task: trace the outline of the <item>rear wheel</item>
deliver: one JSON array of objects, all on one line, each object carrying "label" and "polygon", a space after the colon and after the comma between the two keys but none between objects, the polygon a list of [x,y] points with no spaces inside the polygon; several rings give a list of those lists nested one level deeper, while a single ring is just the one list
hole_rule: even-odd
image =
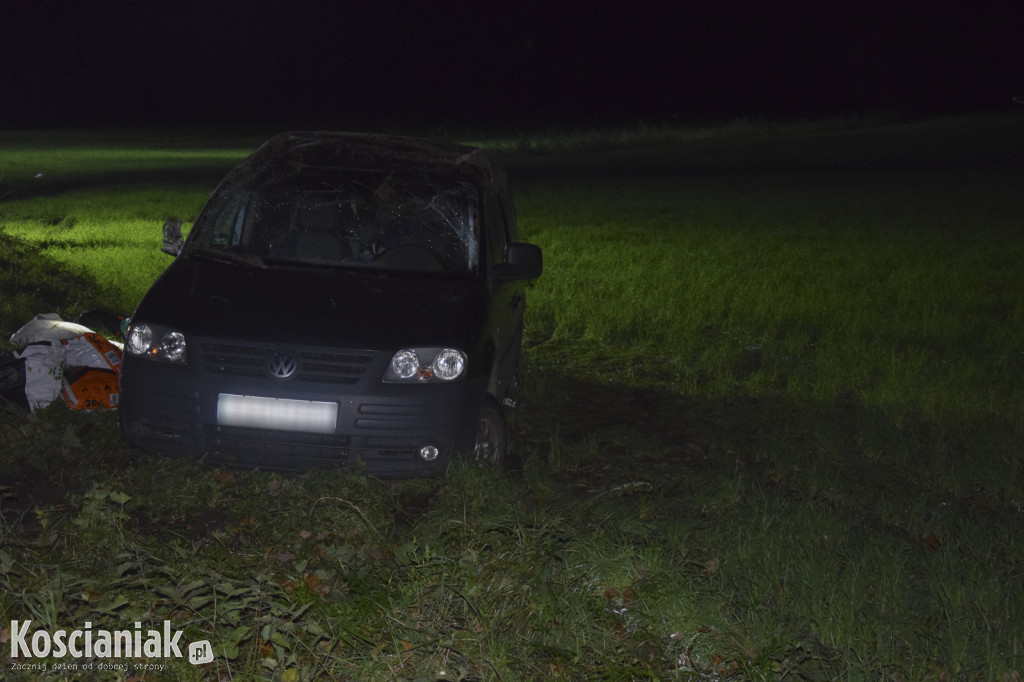
[{"label": "rear wheel", "polygon": [[503,465],[507,457],[507,432],[503,413],[499,405],[489,397],[482,406],[477,430],[476,442],[474,449],[474,459],[477,463],[498,466]]}]

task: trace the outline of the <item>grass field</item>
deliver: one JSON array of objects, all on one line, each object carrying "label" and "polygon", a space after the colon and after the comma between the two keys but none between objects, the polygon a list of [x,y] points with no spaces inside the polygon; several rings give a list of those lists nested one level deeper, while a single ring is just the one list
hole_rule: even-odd
[{"label": "grass field", "polygon": [[[110,672],[109,679],[321,679],[1020,680],[1024,664],[1024,447],[1024,232],[1024,118],[994,116],[853,125],[849,122],[497,137],[481,141],[502,149],[515,190],[522,237],[545,248],[545,275],[529,289],[525,396],[511,422],[521,471],[454,468],[444,480],[386,483],[351,472],[304,476],[212,469],[126,448],[110,414],[74,415],[57,406],[33,415],[0,410],[0,642],[11,620],[33,619],[33,630],[174,622],[187,640],[210,639],[218,660],[199,669],[173,659],[163,671]],[[193,218],[222,173],[260,140],[147,133],[31,135],[0,134],[0,331],[7,335],[38,312],[78,313],[100,307],[125,316],[169,261],[158,249],[164,217]],[[93,679],[81,669],[48,676]]]}]

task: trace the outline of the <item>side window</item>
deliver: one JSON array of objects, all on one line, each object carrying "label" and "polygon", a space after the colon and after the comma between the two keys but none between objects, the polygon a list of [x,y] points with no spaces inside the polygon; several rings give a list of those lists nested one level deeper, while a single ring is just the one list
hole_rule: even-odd
[{"label": "side window", "polygon": [[200,229],[197,233],[196,244],[205,247],[237,247],[246,240],[245,227],[247,223],[247,210],[249,199],[247,195],[226,192],[215,197],[211,201],[203,216]]}]

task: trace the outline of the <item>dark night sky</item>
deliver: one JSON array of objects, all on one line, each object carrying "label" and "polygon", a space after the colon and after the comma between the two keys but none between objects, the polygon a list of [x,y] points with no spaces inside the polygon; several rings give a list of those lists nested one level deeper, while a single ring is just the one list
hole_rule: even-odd
[{"label": "dark night sky", "polygon": [[839,0],[706,0],[702,2],[576,2],[435,2],[398,0],[250,2],[205,1],[57,2],[7,0],[0,5],[0,128],[92,125],[204,124],[348,127],[487,127],[721,120],[739,117],[798,117],[900,110],[920,113],[1010,108],[1013,96],[1024,93],[1024,2],[1017,0],[843,2]]}]

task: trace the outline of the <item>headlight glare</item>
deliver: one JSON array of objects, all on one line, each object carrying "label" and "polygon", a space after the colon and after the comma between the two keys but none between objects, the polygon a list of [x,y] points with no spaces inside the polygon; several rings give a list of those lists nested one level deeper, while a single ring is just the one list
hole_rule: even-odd
[{"label": "headlight glare", "polygon": [[382,380],[389,383],[423,383],[450,382],[463,376],[467,362],[465,353],[457,349],[436,347],[417,347],[400,350],[392,358]]},{"label": "headlight glare", "polygon": [[436,376],[445,381],[449,381],[454,379],[461,375],[465,366],[465,355],[455,349],[445,348],[436,357],[432,365]]},{"label": "headlight glare", "polygon": [[149,325],[141,324],[135,324],[131,326],[126,339],[126,350],[133,355],[143,355],[148,353],[152,345],[152,330]]},{"label": "headlight glare", "polygon": [[170,362],[180,362],[185,359],[186,349],[186,344],[184,335],[176,331],[169,331],[163,338],[160,351]]},{"label": "headlight glare", "polygon": [[412,350],[402,350],[395,354],[391,362],[391,370],[398,379],[409,379],[415,376],[419,370],[420,366],[418,355]]},{"label": "headlight glare", "polygon": [[152,325],[140,323],[134,323],[130,326],[126,339],[125,350],[133,356],[142,357],[159,362],[182,365],[187,364],[187,343],[184,334],[179,331],[158,325]]}]

